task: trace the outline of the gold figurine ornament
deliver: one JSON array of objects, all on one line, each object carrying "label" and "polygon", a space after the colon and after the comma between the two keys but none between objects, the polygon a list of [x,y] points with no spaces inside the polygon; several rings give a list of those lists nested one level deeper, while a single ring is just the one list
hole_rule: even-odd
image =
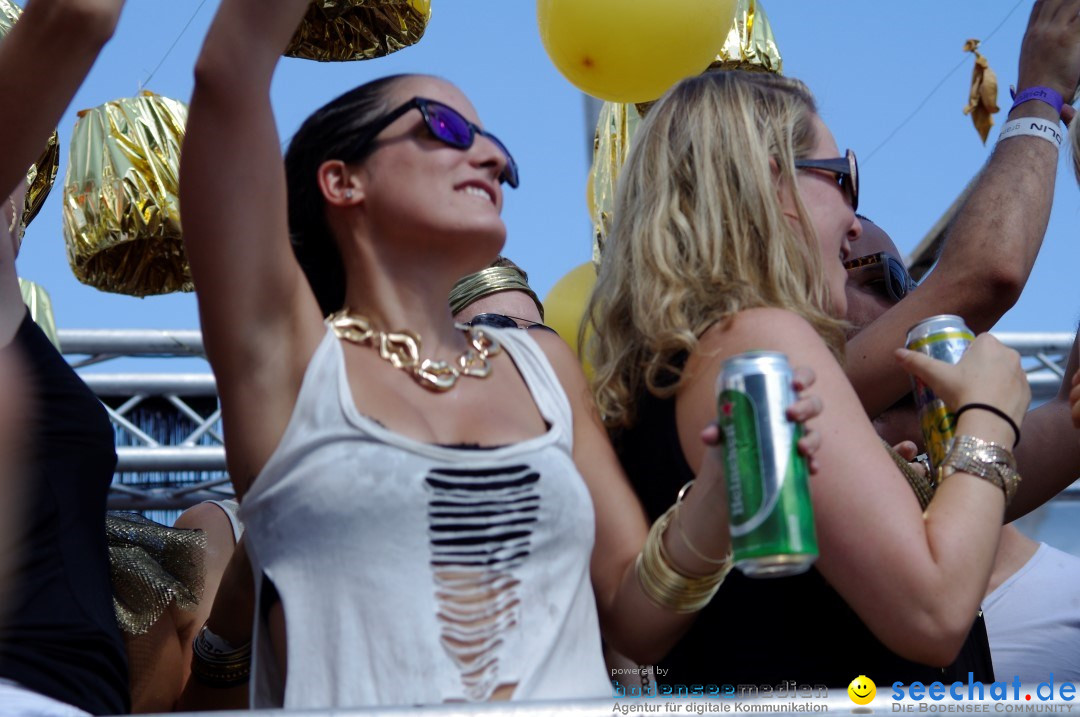
[{"label": "gold figurine ornament", "polygon": [[79,281],[105,291],[140,296],[194,290],[183,247],[178,198],[180,150],[185,131],[187,108],[183,103],[145,91],[137,97],[114,100],[93,109],[81,111],[73,131],[63,199],[63,229],[71,268]]},{"label": "gold figurine ornament", "polygon": [[993,117],[1000,109],[997,104],[998,86],[996,74],[990,67],[988,61],[978,50],[980,43],[979,39],[968,39],[964,45],[963,50],[974,54],[975,58],[968,103],[963,109],[963,113],[971,116],[976,130],[985,145],[993,123]]},{"label": "gold figurine ornament", "polygon": [[430,18],[430,0],[312,0],[311,6],[285,52],[285,56],[326,62],[367,60],[385,56],[416,43],[423,36]]},{"label": "gold figurine ornament", "polygon": [[[26,228],[37,214],[52,189],[58,169],[59,159],[59,143],[58,134],[54,131],[41,155],[27,171],[26,180],[28,187],[21,216],[20,232]],[[20,7],[9,0],[0,0],[0,39],[8,34],[23,12]]]}]

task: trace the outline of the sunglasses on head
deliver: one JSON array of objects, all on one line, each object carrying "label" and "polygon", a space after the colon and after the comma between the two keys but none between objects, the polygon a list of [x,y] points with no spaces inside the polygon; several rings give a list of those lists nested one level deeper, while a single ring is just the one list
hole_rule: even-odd
[{"label": "sunglasses on head", "polygon": [[917,285],[900,261],[886,252],[878,253],[843,262],[850,278],[865,286],[873,286],[880,293],[886,296],[895,303],[900,301]]},{"label": "sunglasses on head", "polygon": [[853,210],[857,210],[859,194],[859,182],[857,161],[854,152],[848,148],[844,157],[827,159],[795,159],[794,166],[798,169],[813,169],[831,172],[836,174],[840,185],[851,204]]},{"label": "sunglasses on head", "polygon": [[465,323],[466,326],[486,326],[496,328],[511,328],[531,330],[536,329],[556,333],[554,329],[542,323],[522,318],[502,314],[490,313],[484,313],[473,317],[470,321]]},{"label": "sunglasses on head", "polygon": [[409,111],[415,108],[421,112],[425,125],[433,137],[452,147],[463,150],[469,149],[473,144],[477,135],[485,137],[493,142],[504,155],[506,163],[499,179],[515,189],[519,186],[519,175],[517,165],[509,151],[498,138],[469,121],[454,109],[440,102],[420,97],[414,97],[376,121],[371,125],[362,142],[358,143],[358,148],[363,149],[370,145],[378,133]]}]

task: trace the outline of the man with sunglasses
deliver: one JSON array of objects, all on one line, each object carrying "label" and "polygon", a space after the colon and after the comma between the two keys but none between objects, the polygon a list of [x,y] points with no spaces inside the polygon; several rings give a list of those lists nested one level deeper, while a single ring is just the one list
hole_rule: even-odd
[{"label": "man with sunglasses", "polygon": [[917,285],[907,271],[891,238],[879,227],[863,215],[858,215],[863,227],[862,236],[854,247],[861,255],[844,262],[848,275],[846,291],[848,306],[847,320],[855,327],[849,333],[849,339],[858,333],[859,328],[865,327],[907,296]]},{"label": "man with sunglasses", "polygon": [[[983,608],[996,679],[1010,681],[1018,675],[1024,683],[1046,680],[1051,671],[1058,680],[1080,680],[1080,659],[1074,659],[1076,640],[1080,639],[1080,612],[1073,606],[1080,597],[1080,559],[1034,541],[1009,524],[1003,529]],[[1014,452],[1027,487],[1036,482],[1041,499],[1019,492],[1009,511],[1010,520],[1029,511],[1080,474],[1080,450],[1069,418],[1068,383],[1064,381],[1057,397],[1027,414],[1023,424],[1024,441]],[[860,216],[864,231],[857,248],[866,254],[844,263],[848,270],[848,321],[853,325],[851,338],[899,303],[916,286],[897,257],[897,250],[889,235],[866,217]],[[909,393],[889,409],[876,416],[873,424],[881,437],[893,446],[905,441],[922,442],[913,394]],[[1065,376],[1072,377],[1078,365],[1078,343],[1074,345]]]},{"label": "man with sunglasses", "polygon": [[[1028,278],[1044,237],[1053,198],[1058,152],[1052,133],[1027,134],[1027,125],[1056,126],[1059,117],[1070,118],[1074,110],[1067,104],[1047,103],[1046,96],[1071,96],[1080,79],[1080,24],[1074,20],[1077,9],[1075,0],[1036,0],[1021,47],[1016,102],[1008,116],[1010,121],[1024,119],[1024,132],[1004,133],[951,226],[935,270],[911,293],[901,290],[902,279],[887,258],[865,264],[866,271],[878,275],[883,283],[869,287],[903,291],[905,298],[848,341],[846,372],[870,416],[877,416],[910,390],[909,379],[895,364],[893,349],[903,344],[908,328],[928,316],[945,313],[960,315],[976,333],[987,331],[1016,303]],[[864,228],[863,238],[852,247],[860,255],[874,254]],[[842,184],[844,166],[822,168],[837,173]],[[857,303],[866,303],[869,293],[856,296]],[[905,201],[919,201],[915,190]]]}]

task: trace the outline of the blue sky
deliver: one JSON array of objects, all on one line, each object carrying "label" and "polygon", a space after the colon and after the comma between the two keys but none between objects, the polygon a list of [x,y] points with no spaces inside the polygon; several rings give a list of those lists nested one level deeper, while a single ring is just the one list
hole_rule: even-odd
[{"label": "blue sky", "polygon": [[[1008,107],[1008,84],[1015,81],[1018,50],[1032,0],[956,0],[946,3],[851,0],[766,0],[764,4],[784,56],[786,74],[805,80],[818,96],[823,116],[841,147],[853,147],[862,158],[862,211],[888,230],[904,252],[912,249],[987,159],[991,147],[983,146],[961,108],[965,105],[973,58],[960,51],[967,37],[984,38],[982,50],[999,76],[1002,106]],[[311,110],[351,87],[384,74],[417,71],[442,75],[462,87],[477,107],[486,126],[508,145],[521,165],[522,187],[508,195],[505,214],[510,236],[505,253],[528,270],[541,296],[565,273],[590,257],[590,227],[584,200],[590,130],[586,131],[583,96],[557,73],[541,47],[532,0],[433,0],[433,15],[427,34],[418,45],[377,61],[331,65],[284,59],[274,83],[273,100],[284,141]],[[200,0],[172,0],[167,3],[130,1],[117,32],[59,126],[63,145],[60,181],[27,235],[19,265],[20,274],[42,284],[51,292],[60,328],[196,328],[198,319],[192,294],[141,299],[106,294],[77,283],[68,267],[60,227],[60,191],[75,112],[146,88],[186,102],[191,92],[193,63],[218,0],[206,0],[186,32],[147,84],[146,80],[200,4]],[[1080,196],[1063,154],[1053,215],[1042,254],[1020,303],[997,328],[1012,331],[1071,331],[1080,312],[1077,239]],[[880,145],[924,99],[926,105],[885,144]],[[961,61],[961,65],[928,100],[927,95]]]}]

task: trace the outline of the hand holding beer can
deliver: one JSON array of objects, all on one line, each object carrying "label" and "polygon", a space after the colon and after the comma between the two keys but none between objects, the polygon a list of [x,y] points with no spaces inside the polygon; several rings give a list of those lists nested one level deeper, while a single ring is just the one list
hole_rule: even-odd
[{"label": "hand holding beer can", "polygon": [[[921,321],[908,331],[905,348],[956,365],[975,338],[961,317],[953,315],[938,315]],[[952,409],[919,379],[913,377],[914,394],[921,428],[931,468],[930,480],[936,485],[938,472],[951,446],[955,433],[956,419]]]},{"label": "hand holding beer can", "polygon": [[777,577],[798,574],[808,570],[818,555],[806,460],[799,452],[797,444],[803,427],[786,419],[787,409],[796,399],[791,368],[785,354],[761,351],[738,355],[726,360],[717,381],[718,415],[729,504],[729,515],[735,566],[749,577]]}]

